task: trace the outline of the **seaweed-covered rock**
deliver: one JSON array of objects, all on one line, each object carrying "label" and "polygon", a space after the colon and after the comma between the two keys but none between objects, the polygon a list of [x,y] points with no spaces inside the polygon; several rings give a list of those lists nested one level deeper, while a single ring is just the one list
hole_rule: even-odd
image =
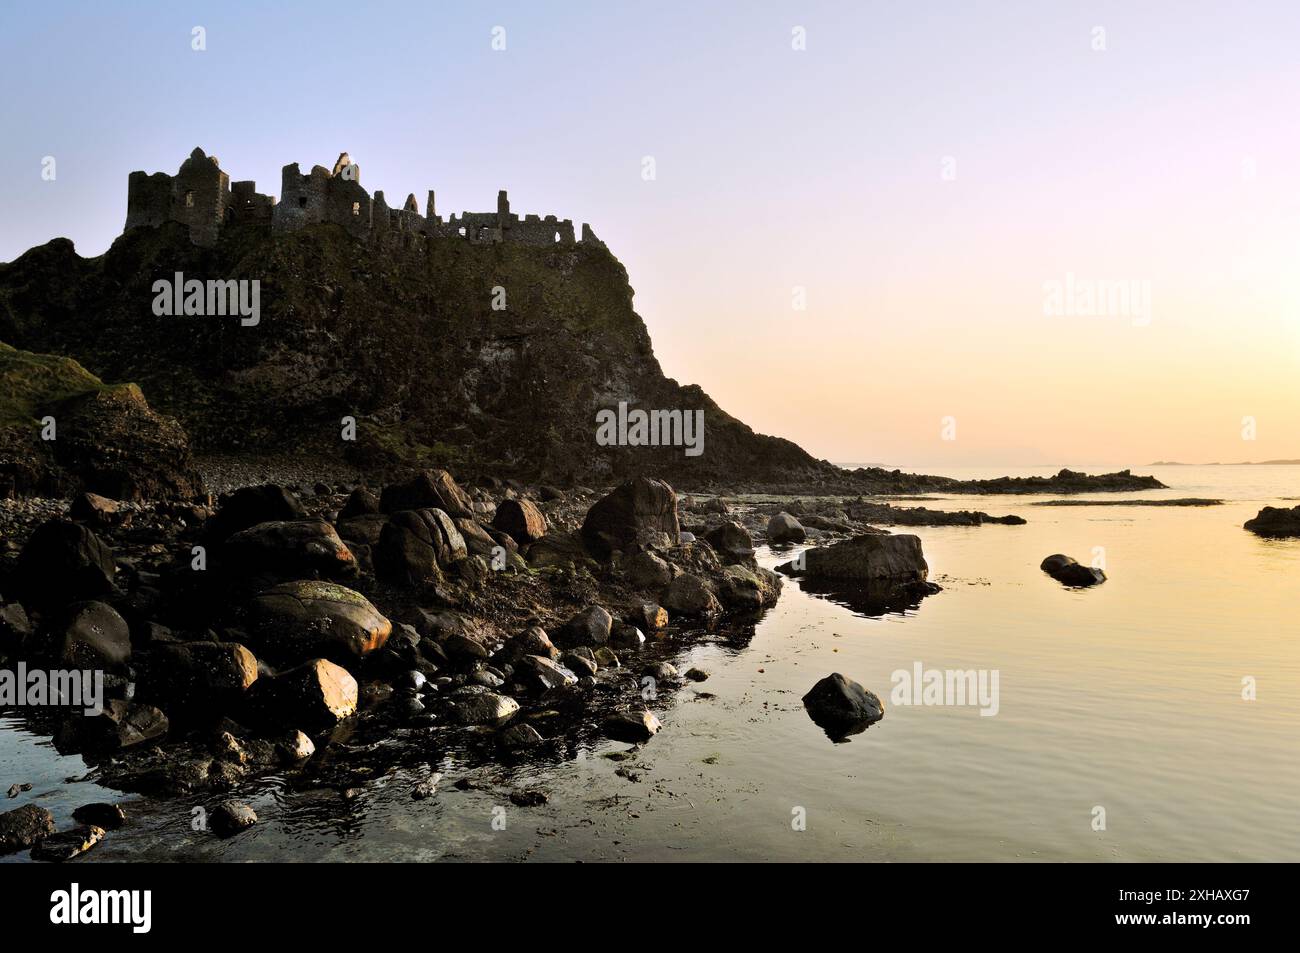
[{"label": "seaweed-covered rock", "polygon": [[[0,497],[16,495],[68,495],[82,489],[117,500],[188,498],[202,494],[202,482],[193,466],[187,434],[175,419],[152,411],[139,387],[134,384],[106,385],[71,358],[22,351],[0,342]],[[41,439],[48,426],[52,426],[55,439]]]}]

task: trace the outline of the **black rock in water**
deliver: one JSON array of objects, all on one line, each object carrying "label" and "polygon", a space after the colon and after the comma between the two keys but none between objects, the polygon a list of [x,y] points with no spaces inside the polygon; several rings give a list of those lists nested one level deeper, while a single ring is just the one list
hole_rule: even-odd
[{"label": "black rock in water", "polygon": [[1072,587],[1086,587],[1100,584],[1108,578],[1102,570],[1082,565],[1072,558],[1062,554],[1055,554],[1044,559],[1040,566],[1041,569],[1063,584]]},{"label": "black rock in water", "polygon": [[883,717],[884,707],[880,698],[856,682],[838,673],[833,673],[818,682],[801,700],[813,721],[827,733],[831,740],[838,742],[844,740],[850,735],[859,733]]},{"label": "black rock in water", "polygon": [[1300,505],[1290,509],[1265,506],[1255,517],[1244,524],[1244,528],[1261,536],[1277,538],[1300,537]]}]

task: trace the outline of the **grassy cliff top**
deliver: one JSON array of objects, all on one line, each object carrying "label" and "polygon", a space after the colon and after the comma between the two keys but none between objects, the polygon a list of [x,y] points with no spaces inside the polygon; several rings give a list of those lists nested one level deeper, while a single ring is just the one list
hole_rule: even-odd
[{"label": "grassy cliff top", "polygon": [[38,410],[47,405],[67,398],[108,389],[102,381],[71,358],[20,350],[0,341],[0,425],[28,423],[39,416]]}]

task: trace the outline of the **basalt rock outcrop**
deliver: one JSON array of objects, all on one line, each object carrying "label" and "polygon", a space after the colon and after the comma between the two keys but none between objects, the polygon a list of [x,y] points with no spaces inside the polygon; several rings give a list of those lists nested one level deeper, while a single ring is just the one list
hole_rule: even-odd
[{"label": "basalt rock outcrop", "polygon": [[[229,452],[301,451],[336,457],[367,470],[442,467],[566,483],[612,481],[643,473],[695,482],[743,477],[795,483],[840,472],[787,440],[759,435],[716,405],[699,387],[681,385],[663,375],[644,324],[634,310],[627,272],[603,242],[475,244],[460,237],[353,235],[336,223],[309,224],[291,233],[273,232],[269,223],[231,224],[212,245],[195,246],[184,223],[166,222],[154,227],[129,229],[99,258],[81,258],[66,238],[39,246],[0,268],[0,339],[16,346],[73,357],[106,380],[136,380],[155,407],[179,420],[199,450]],[[260,281],[260,318],[255,326],[243,326],[238,316],[155,316],[153,284],[176,274],[202,279]],[[703,454],[688,457],[683,446],[597,445],[596,414],[622,402],[637,409],[704,413]],[[341,438],[344,416],[356,420],[355,441]],[[506,309],[493,310],[493,287],[506,289]]]},{"label": "basalt rock outcrop", "polygon": [[1261,536],[1278,538],[1289,537],[1300,537],[1300,506],[1285,508],[1266,506],[1253,518],[1244,524],[1244,528]]}]

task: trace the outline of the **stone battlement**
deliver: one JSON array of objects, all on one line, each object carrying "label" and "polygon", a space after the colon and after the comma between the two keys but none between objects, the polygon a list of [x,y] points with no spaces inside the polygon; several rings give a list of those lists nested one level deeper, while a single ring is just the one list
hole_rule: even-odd
[{"label": "stone battlement", "polygon": [[413,193],[408,196],[401,208],[389,207],[381,190],[371,195],[360,185],[360,168],[343,152],[331,171],[316,165],[305,176],[296,162],[283,167],[280,200],[257,192],[254,181],[231,182],[215,158],[196,148],[175,174],[132,172],[129,177],[126,228],[155,227],[172,220],[188,226],[193,243],[207,247],[215,244],[224,225],[262,224],[277,232],[291,232],[318,223],[335,223],[356,237],[379,239],[405,235],[421,235],[431,238],[461,238],[475,244],[510,242],[543,247],[580,241],[604,246],[585,222],[576,239],[572,220],[529,214],[521,218],[511,212],[506,191],[499,191],[495,212],[462,212],[445,220],[436,213],[434,190],[429,190],[423,215]]}]

